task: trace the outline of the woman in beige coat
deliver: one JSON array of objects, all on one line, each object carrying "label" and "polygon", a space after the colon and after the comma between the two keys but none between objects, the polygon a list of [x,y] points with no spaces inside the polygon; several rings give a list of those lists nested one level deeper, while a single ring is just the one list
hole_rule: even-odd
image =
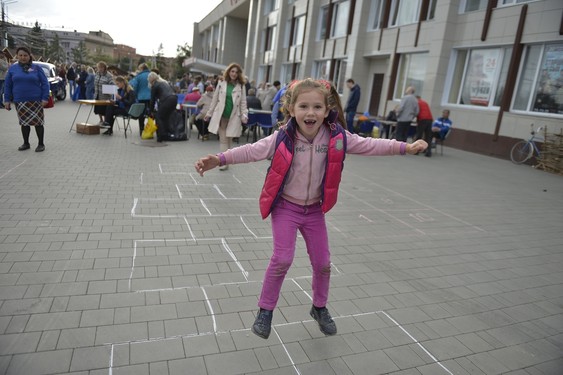
[{"label": "woman in beige coat", "polygon": [[[205,116],[205,121],[210,120],[208,131],[212,133],[218,134],[220,142],[220,151],[223,152],[232,147],[232,139],[240,136],[242,132],[242,124],[246,124],[248,120],[248,112],[246,100],[245,80],[242,69],[238,63],[231,63],[224,72],[224,78],[216,87],[210,107]],[[227,166],[219,168],[226,171]]]}]

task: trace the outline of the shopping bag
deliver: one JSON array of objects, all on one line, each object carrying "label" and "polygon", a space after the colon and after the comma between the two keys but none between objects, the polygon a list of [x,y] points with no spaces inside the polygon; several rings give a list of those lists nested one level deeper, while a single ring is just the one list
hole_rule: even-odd
[{"label": "shopping bag", "polygon": [[155,131],[157,130],[157,126],[153,117],[148,117],[148,120],[141,135],[142,139],[152,139],[154,136]]},{"label": "shopping bag", "polygon": [[186,141],[187,139],[186,126],[185,122],[184,117],[181,112],[177,111],[171,114],[169,118],[168,131],[164,132],[163,136],[163,140],[168,141]]},{"label": "shopping bag", "polygon": [[47,104],[46,105],[44,108],[53,108],[54,106],[54,98],[51,92],[50,93]]}]

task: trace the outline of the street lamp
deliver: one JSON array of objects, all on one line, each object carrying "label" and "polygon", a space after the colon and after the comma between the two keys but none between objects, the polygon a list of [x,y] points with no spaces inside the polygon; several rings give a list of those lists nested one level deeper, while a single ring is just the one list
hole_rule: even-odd
[{"label": "street lamp", "polygon": [[16,0],[10,0],[8,1],[1,1],[1,14],[0,35],[0,46],[1,48],[8,47],[8,43],[7,32],[5,25],[6,12],[5,11],[5,6],[9,4],[15,3],[18,1]]}]

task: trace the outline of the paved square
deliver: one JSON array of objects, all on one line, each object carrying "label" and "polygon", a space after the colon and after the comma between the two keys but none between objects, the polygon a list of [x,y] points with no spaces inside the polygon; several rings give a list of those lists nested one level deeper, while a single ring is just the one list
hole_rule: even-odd
[{"label": "paved square", "polygon": [[562,374],[563,365],[563,177],[500,160],[446,148],[444,155],[370,158],[348,155],[337,206],[327,215],[333,266],[329,307],[339,329],[335,337],[325,337],[308,314],[311,303],[311,270],[302,237],[297,240],[296,258],[284,284],[269,340],[262,340],[250,332],[272,245],[270,221],[260,219],[257,200],[269,162],[233,166],[227,171],[209,171],[203,178],[192,171],[195,158],[219,150],[216,140],[169,143],[162,147],[144,147],[153,141],[140,141],[137,129],[125,140],[122,129],[109,136],[68,133],[77,105],[66,100],[46,112],[46,152],[17,152],[21,139],[15,113],[0,110],[0,122],[4,127],[0,164],[0,374],[354,374]]}]

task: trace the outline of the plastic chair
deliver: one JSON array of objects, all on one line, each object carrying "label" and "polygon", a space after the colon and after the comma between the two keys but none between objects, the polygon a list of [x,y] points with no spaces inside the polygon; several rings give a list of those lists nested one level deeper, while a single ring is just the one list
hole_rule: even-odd
[{"label": "plastic chair", "polygon": [[130,107],[127,115],[120,115],[116,116],[116,122],[118,117],[122,118],[124,124],[124,128],[125,138],[127,138],[127,130],[131,131],[130,128],[130,120],[133,119],[137,119],[142,116],[142,115],[145,111],[145,104],[143,103],[134,103]]},{"label": "plastic chair", "polygon": [[272,122],[271,113],[255,113],[249,112],[248,116],[247,127],[248,127],[247,140],[248,141],[250,135],[251,129],[253,134],[253,142],[256,142],[258,139],[258,132],[259,128],[263,129],[265,132],[267,129],[270,133],[273,128]]},{"label": "plastic chair", "polygon": [[181,109],[181,105],[184,101],[186,94],[182,93],[176,94],[177,96],[177,109]]},{"label": "plastic chair", "polygon": [[441,145],[440,146],[440,154],[443,155],[443,145],[444,141],[448,138],[452,130],[451,126],[444,135],[444,137],[442,138],[437,138],[437,144]]}]

